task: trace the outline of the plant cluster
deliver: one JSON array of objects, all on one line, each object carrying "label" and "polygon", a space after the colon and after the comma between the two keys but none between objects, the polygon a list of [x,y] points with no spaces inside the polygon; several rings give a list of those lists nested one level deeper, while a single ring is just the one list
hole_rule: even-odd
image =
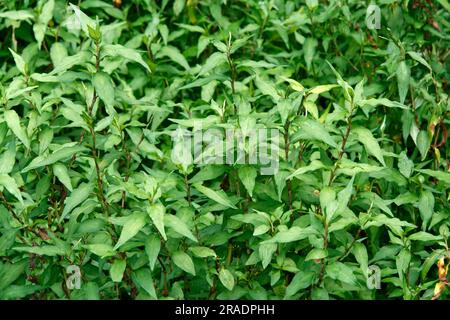
[{"label": "plant cluster", "polygon": [[[0,299],[445,299],[449,294],[447,273],[450,214],[449,82],[450,78],[450,4],[445,0],[377,0],[374,15],[366,17],[370,1],[349,0],[161,0],[89,0],[70,3],[64,0],[0,0],[0,235]],[[199,154],[182,153],[175,141],[180,129],[192,133],[240,131],[245,139],[230,149],[213,148],[219,140],[201,141]],[[256,149],[248,134],[259,129],[278,133],[280,138],[267,141],[277,166],[271,174],[262,174],[264,163],[247,161]],[[218,152],[223,158],[227,152],[242,154],[245,161],[197,161]],[[370,27],[367,20],[379,18],[380,29]]]}]

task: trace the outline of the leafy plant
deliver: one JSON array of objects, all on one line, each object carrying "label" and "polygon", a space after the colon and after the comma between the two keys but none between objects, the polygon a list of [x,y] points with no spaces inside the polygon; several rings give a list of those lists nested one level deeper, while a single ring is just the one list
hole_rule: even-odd
[{"label": "leafy plant", "polygon": [[[448,94],[450,41],[450,15],[447,1],[384,1],[379,5],[381,29],[371,29],[365,21],[369,3],[358,1],[253,1],[180,0],[80,1],[75,4],[60,0],[0,1],[0,171],[0,299],[17,299],[437,299],[448,298],[447,268],[450,207],[450,170],[448,136],[450,106]],[[183,153],[186,134],[204,134],[199,153]],[[243,139],[233,149],[220,148],[224,130],[243,133]],[[269,145],[272,161],[262,163],[248,160]],[[258,129],[271,134],[265,145],[252,143],[251,136]],[[227,153],[241,157],[228,162]]]}]

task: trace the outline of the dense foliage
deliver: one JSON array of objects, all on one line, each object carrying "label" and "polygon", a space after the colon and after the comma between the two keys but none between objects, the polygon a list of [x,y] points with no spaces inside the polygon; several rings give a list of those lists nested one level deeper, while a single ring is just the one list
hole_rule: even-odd
[{"label": "dense foliage", "polygon": [[[381,14],[380,29],[370,27],[365,18],[370,2],[350,0],[297,1],[183,0],[170,1],[134,0],[111,1],[89,0],[71,4],[63,0],[0,0],[0,279],[1,299],[427,299],[448,297],[447,269],[450,216],[450,149],[447,140],[450,117],[449,89],[450,5],[446,0],[376,1]],[[239,129],[246,138],[232,152],[242,152],[247,160],[255,146],[244,135],[258,128],[279,132],[279,141],[271,154],[276,156],[277,169],[272,174],[262,173],[263,164],[238,161],[205,163],[177,149],[175,139],[207,130]],[[208,156],[215,148],[203,148],[200,155]]]}]

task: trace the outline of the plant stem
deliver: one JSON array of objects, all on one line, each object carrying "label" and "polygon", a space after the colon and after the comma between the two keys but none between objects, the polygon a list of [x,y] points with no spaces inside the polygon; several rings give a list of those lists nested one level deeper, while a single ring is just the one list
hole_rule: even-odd
[{"label": "plant stem", "polygon": [[332,171],[329,179],[328,186],[332,186],[331,185],[335,177],[336,171],[338,167],[338,164],[342,158],[345,151],[345,148],[351,131],[352,125],[352,120],[351,116],[353,109],[353,107],[350,112],[350,114],[347,119],[348,124],[347,127],[346,132],[343,138],[341,146],[341,149],[339,153],[338,158]]},{"label": "plant stem", "polygon": [[[290,145],[289,134],[290,121],[288,119],[284,127],[284,134],[285,150],[284,148],[285,153],[285,157],[287,164],[289,161],[289,149]],[[289,209],[292,210],[293,208],[292,206],[293,202],[292,187],[292,183],[291,179],[287,180],[288,195]]]},{"label": "plant stem", "polygon": [[0,192],[0,197],[2,200],[2,201],[7,209],[17,221],[21,224],[22,224],[22,222],[14,211],[12,207],[8,202],[3,193],[4,192]]},{"label": "plant stem", "polygon": [[[342,158],[345,151],[345,148],[351,131],[352,125],[352,115],[354,106],[352,100],[352,106],[349,114],[347,118],[347,123],[348,123],[345,135],[344,134],[343,140],[341,145],[341,149],[338,155],[338,158],[332,171],[330,175],[330,180],[329,178],[328,186],[332,186],[331,185],[335,177],[337,168],[338,168],[338,164]],[[328,247],[328,231],[329,225],[326,217],[322,209],[322,213],[324,220],[324,234],[323,249],[326,251]],[[323,283],[325,272],[326,259],[324,257],[321,262],[321,268],[318,285],[320,286]]]},{"label": "plant stem", "polygon": [[[237,76],[236,68],[231,58],[230,48],[231,44],[231,42],[230,40],[227,52],[227,60],[230,68],[231,74],[231,85],[232,93],[234,96],[235,92],[235,83]],[[236,113],[236,110],[235,111]]]},{"label": "plant stem", "polygon": [[96,137],[95,132],[92,126],[90,126],[90,132],[92,136],[93,142],[92,151],[92,155],[94,160],[97,177],[98,195],[99,199],[101,203],[105,213],[108,215],[108,209],[109,205],[104,195],[103,186],[103,181],[99,164],[98,153],[97,155]]},{"label": "plant stem", "polygon": [[190,207],[191,205],[191,196],[190,185],[188,181],[187,174],[184,174],[184,181],[186,190],[187,198],[189,205]]},{"label": "plant stem", "polygon": [[[109,205],[104,194],[104,188],[103,190],[104,185],[100,168],[98,155],[97,150],[97,141],[93,123],[89,123],[89,128],[92,138],[93,143],[92,148],[92,155],[94,160],[97,177],[98,197],[102,205],[104,211],[107,216],[109,215],[108,211]],[[100,66],[100,42],[98,39],[96,42],[96,55],[95,53],[96,61],[96,71],[99,72]],[[88,108],[88,114],[92,117],[92,112],[98,96],[97,95],[95,88],[94,89],[92,102]]]}]

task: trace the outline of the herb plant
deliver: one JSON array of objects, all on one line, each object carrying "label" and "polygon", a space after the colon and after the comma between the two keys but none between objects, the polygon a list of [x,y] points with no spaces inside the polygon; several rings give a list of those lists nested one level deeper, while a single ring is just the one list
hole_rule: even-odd
[{"label": "herb plant", "polygon": [[[124,0],[120,1],[2,0],[0,6],[0,299],[443,299],[449,296],[447,275],[450,214],[449,82],[450,76],[450,4],[445,0],[362,1],[348,0],[243,0]],[[241,133],[241,139],[231,147],[223,142],[226,132]],[[271,161],[249,160],[266,148]],[[269,135],[264,144],[251,138],[256,131]],[[203,135],[196,152],[191,152],[196,135]]]}]

